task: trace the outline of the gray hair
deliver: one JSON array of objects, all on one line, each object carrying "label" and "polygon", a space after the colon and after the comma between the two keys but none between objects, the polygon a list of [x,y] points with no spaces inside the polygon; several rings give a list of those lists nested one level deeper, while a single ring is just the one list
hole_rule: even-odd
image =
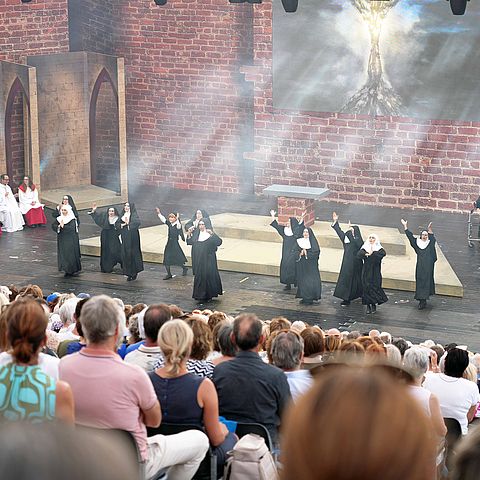
[{"label": "gray hair", "polygon": [[74,322],[74,318],[73,318],[77,304],[80,299],[76,298],[69,298],[60,308],[58,313],[62,322],[64,326],[68,326],[70,323]]},{"label": "gray hair", "polygon": [[300,365],[302,357],[304,345],[303,339],[297,334],[291,331],[280,333],[276,336],[272,344],[271,351],[272,360],[274,365],[283,370],[296,370]]},{"label": "gray hair", "polygon": [[117,328],[120,336],[123,334],[123,328],[124,316],[123,312],[117,303],[111,298],[105,295],[100,295],[90,298],[84,305],[81,312],[80,319],[85,338],[87,339],[88,343],[95,344],[101,343],[114,336]]},{"label": "gray hair", "polygon": [[225,324],[218,330],[217,339],[218,344],[220,348],[220,352],[225,356],[232,357],[236,357],[237,349],[235,345],[232,341],[231,337],[233,330],[233,324]]},{"label": "gray hair", "polygon": [[385,344],[391,344],[392,340],[392,335],[388,332],[385,331],[380,333],[380,338],[384,343]]},{"label": "gray hair", "polygon": [[406,350],[403,359],[403,364],[406,369],[417,378],[418,378],[425,374],[428,368],[429,364],[429,356],[428,352],[425,348],[418,346],[413,346]]},{"label": "gray hair", "polygon": [[402,362],[402,357],[399,349],[394,345],[390,344],[386,344],[385,346],[387,359],[388,359],[390,363],[397,366],[401,366]]}]

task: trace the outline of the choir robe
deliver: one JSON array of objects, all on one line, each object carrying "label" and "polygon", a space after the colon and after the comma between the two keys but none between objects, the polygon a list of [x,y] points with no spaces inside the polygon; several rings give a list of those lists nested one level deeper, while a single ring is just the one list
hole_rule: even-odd
[{"label": "choir robe", "polygon": [[357,252],[357,257],[363,261],[362,274],[362,304],[366,305],[373,304],[377,304],[379,305],[389,300],[382,288],[382,282],[381,265],[382,259],[387,255],[383,248],[373,252],[370,256],[366,256],[366,250],[362,248]]},{"label": "choir robe", "polygon": [[306,303],[311,303],[312,301],[321,299],[322,287],[318,263],[319,262],[320,248],[318,242],[309,227],[309,239],[312,247],[306,250],[307,256],[300,256],[302,248],[296,243],[293,251],[295,259],[297,289],[296,298],[300,298]]},{"label": "choir robe", "polygon": [[297,257],[295,255],[295,247],[299,232],[303,226],[303,222],[299,223],[293,216],[290,221],[294,220],[293,224],[292,235],[286,235],[284,226],[279,225],[277,220],[272,221],[270,224],[278,233],[282,238],[282,255],[280,265],[280,283],[286,285],[297,284],[296,279],[296,267],[295,262]]},{"label": "choir robe", "polygon": [[196,230],[192,236],[187,238],[187,244],[192,246],[192,266],[195,272],[192,298],[201,301],[206,301],[223,294],[223,289],[221,280],[218,269],[216,253],[217,249],[222,243],[222,239],[214,233],[207,239],[203,241],[198,241],[200,230]]},{"label": "choir robe", "polygon": [[44,211],[43,205],[39,202],[38,191],[37,187],[32,190],[29,186],[25,187],[23,183],[18,189],[19,201],[19,207],[21,212],[25,217],[26,222],[28,226],[35,225],[45,225],[47,222]]},{"label": "choir robe", "polygon": [[107,212],[102,213],[92,212],[92,217],[94,221],[101,229],[101,250],[100,265],[102,273],[111,273],[115,265],[118,263],[122,266],[122,249],[119,237],[121,228],[121,223],[120,216],[114,224],[110,224],[108,214]]},{"label": "choir robe", "polygon": [[[337,221],[331,226],[335,231],[342,242],[344,251],[340,272],[333,295],[346,301],[351,301],[362,296],[362,281],[361,277],[362,269],[362,260],[357,257],[357,253],[363,244],[363,240],[360,234],[358,227],[354,227],[359,232],[354,236],[349,229],[345,234],[341,229]],[[345,241],[346,237],[349,241],[347,244]]]},{"label": "choir robe", "polygon": [[10,186],[6,185],[0,183],[0,221],[3,225],[2,230],[9,233],[22,230],[25,223],[21,211]]},{"label": "choir robe", "polygon": [[417,245],[417,240],[414,236],[411,231],[407,229],[405,233],[412,247],[415,251],[417,255],[416,269],[415,272],[416,287],[414,299],[418,300],[428,300],[430,295],[435,295],[434,270],[435,262],[437,261],[436,248],[435,249],[436,240],[433,234],[428,234],[430,242],[426,248],[422,249]]},{"label": "choir robe", "polygon": [[82,270],[80,257],[81,257],[80,251],[79,238],[75,219],[72,219],[61,228],[59,223],[56,219],[51,228],[57,233],[57,247],[58,269],[59,271],[63,271],[70,276]]},{"label": "choir robe", "polygon": [[169,266],[174,265],[183,267],[187,260],[185,255],[179,243],[179,238],[185,241],[184,234],[179,220],[173,224],[165,217],[159,213],[160,220],[168,227],[168,238],[164,253],[164,258],[163,262],[165,266]]},{"label": "choir robe", "polygon": [[129,225],[121,226],[121,239],[122,245],[121,250],[123,273],[129,277],[134,277],[140,272],[144,270],[139,231],[140,223],[138,216],[131,214]]}]

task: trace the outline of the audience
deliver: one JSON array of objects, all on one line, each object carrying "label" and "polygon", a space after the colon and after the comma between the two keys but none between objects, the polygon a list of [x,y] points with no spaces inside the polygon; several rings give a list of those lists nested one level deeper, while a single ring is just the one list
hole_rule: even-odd
[{"label": "audience", "polygon": [[223,324],[219,324],[215,327],[214,332],[216,331],[216,341],[218,344],[220,356],[211,361],[216,366],[223,362],[232,360],[236,355],[238,351],[236,345],[232,342],[233,325],[228,323]]},{"label": "audience", "polygon": [[291,398],[290,390],[286,376],[281,370],[262,361],[258,353],[263,340],[262,329],[262,323],[254,314],[241,314],[234,320],[232,339],[239,350],[235,358],[230,361],[221,363],[214,369],[213,380],[218,393],[220,414],[230,421],[261,423],[267,427],[274,443],[277,439],[277,430],[280,424],[283,411]]}]

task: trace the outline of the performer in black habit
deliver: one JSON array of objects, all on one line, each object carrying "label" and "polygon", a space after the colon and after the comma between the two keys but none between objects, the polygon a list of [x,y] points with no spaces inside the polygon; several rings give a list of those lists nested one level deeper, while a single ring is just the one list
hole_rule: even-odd
[{"label": "performer in black habit", "polygon": [[122,249],[121,247],[123,272],[127,277],[127,281],[131,281],[136,280],[138,273],[144,270],[140,241],[139,229],[140,225],[140,220],[134,204],[126,202],[121,214],[121,235]]},{"label": "performer in black habit", "polygon": [[72,209],[70,205],[62,205],[59,214],[52,225],[52,229],[57,233],[57,248],[58,270],[65,272],[65,277],[76,275],[81,271],[81,259],[78,232],[77,220],[73,213]]},{"label": "performer in black habit", "polygon": [[206,302],[217,296],[222,294],[223,290],[221,281],[218,269],[216,253],[217,249],[222,243],[222,239],[215,234],[212,230],[206,229],[206,225],[203,219],[198,222],[198,227],[195,231],[187,233],[187,244],[192,246],[192,258],[194,274],[194,284],[192,297],[199,302]]},{"label": "performer in black habit", "polygon": [[284,290],[291,290],[291,284],[296,285],[296,271],[295,260],[296,262],[295,247],[297,238],[302,235],[303,227],[303,215],[300,222],[294,217],[290,217],[289,221],[289,225],[285,226],[280,225],[277,220],[275,211],[271,209],[270,213],[272,221],[270,224],[278,233],[282,238],[282,255],[280,265],[280,283],[285,285]]},{"label": "performer in black habit", "polygon": [[101,250],[100,265],[102,273],[111,273],[115,265],[118,263],[122,266],[121,244],[119,238],[121,230],[121,221],[119,213],[115,207],[109,207],[107,211],[98,213],[96,204],[93,204],[92,209],[89,213],[94,221],[101,229]]},{"label": "performer in black habit", "polygon": [[198,228],[198,224],[202,218],[205,224],[207,230],[208,229],[212,229],[212,224],[208,213],[204,210],[198,209],[192,216],[192,217],[185,225],[185,230],[187,233],[190,229],[193,233],[193,230],[194,230]]},{"label": "performer in black habit", "polygon": [[430,222],[426,230],[422,231],[420,237],[415,237],[409,229],[406,220],[400,219],[410,244],[417,254],[417,258],[415,274],[416,286],[415,294],[414,298],[419,301],[418,310],[424,309],[430,296],[435,294],[434,271],[435,262],[437,261],[436,248],[435,249],[436,240],[432,228],[432,223]]},{"label": "performer in black habit", "polygon": [[171,265],[181,266],[183,270],[182,275],[187,276],[188,269],[185,265],[187,260],[183,251],[179,243],[179,237],[185,242],[185,239],[179,214],[169,213],[167,218],[163,216],[159,208],[157,206],[156,210],[158,217],[162,223],[166,224],[168,228],[168,238],[164,253],[164,261],[163,261],[167,274],[163,279],[166,280],[173,278],[171,271]]},{"label": "performer in black habit", "polygon": [[60,213],[62,205],[69,205],[72,209],[73,214],[76,218],[77,226],[81,225],[80,224],[80,220],[78,212],[74,201],[71,195],[64,195],[62,199],[62,203],[58,205],[57,206],[56,208],[52,213],[53,218],[55,219]]},{"label": "performer in black habit", "polygon": [[362,304],[367,305],[366,312],[368,314],[376,312],[376,306],[386,302],[388,298],[382,288],[382,284],[381,263],[386,254],[377,235],[371,233],[357,254],[357,257],[363,261],[362,274]]},{"label": "performer in black habit", "polygon": [[321,292],[322,288],[320,274],[318,264],[320,252],[320,248],[317,240],[311,228],[303,228],[303,237],[296,239],[293,251],[295,258],[297,289],[296,298],[301,298],[300,303],[309,305],[313,304],[313,301],[321,299]]},{"label": "performer in black habit", "polygon": [[340,272],[333,295],[338,298],[342,299],[341,306],[347,306],[352,301],[362,296],[362,282],[361,278],[362,268],[362,261],[356,256],[363,244],[363,240],[358,226],[349,226],[346,232],[342,231],[338,222],[338,215],[333,211],[333,222],[332,227],[335,231],[342,242],[344,251]]}]

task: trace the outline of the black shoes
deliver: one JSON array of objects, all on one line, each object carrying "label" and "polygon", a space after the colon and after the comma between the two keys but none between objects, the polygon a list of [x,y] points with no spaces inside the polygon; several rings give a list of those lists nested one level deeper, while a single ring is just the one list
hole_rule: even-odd
[{"label": "black shoes", "polygon": [[137,279],[137,274],[130,276],[127,277],[127,281],[133,281]]},{"label": "black shoes", "polygon": [[303,299],[298,303],[308,305],[313,305],[313,300],[307,300]]},{"label": "black shoes", "polygon": [[339,304],[342,306],[346,306],[350,305],[350,301],[346,300],[344,300]]},{"label": "black shoes", "polygon": [[366,313],[366,314],[370,314],[372,313],[372,309],[370,304],[367,304]]},{"label": "black shoes", "polygon": [[371,311],[372,313],[376,313],[376,304],[372,304],[371,307]]},{"label": "black shoes", "polygon": [[183,269],[182,276],[187,276],[188,271],[188,267],[184,267],[186,266],[182,267]]},{"label": "black shoes", "polygon": [[292,285],[289,284],[285,285],[285,286],[283,290],[287,290],[285,291],[291,290],[291,286]]},{"label": "black shoes", "polygon": [[420,300],[419,302],[418,309],[421,310],[425,309],[426,307],[426,300]]},{"label": "black shoes", "polygon": [[168,280],[172,278],[173,278],[173,276],[169,274],[168,274],[162,279],[164,280]]}]

